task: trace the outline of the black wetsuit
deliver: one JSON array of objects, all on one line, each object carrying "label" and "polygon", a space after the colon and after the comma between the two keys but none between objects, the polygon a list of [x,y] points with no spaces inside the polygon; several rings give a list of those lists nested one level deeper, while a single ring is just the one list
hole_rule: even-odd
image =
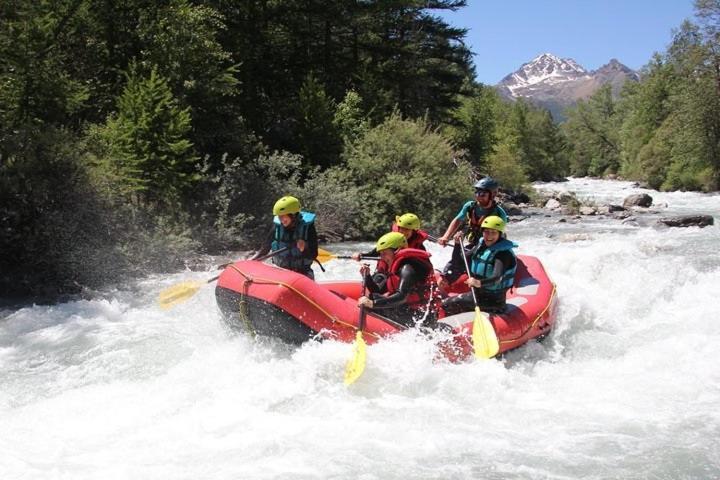
[{"label": "black wetsuit", "polygon": [[378,285],[373,276],[366,275],[365,280],[369,293],[368,297],[373,301],[373,307],[378,313],[409,327],[415,326],[417,320],[422,320],[422,324],[429,325],[435,322],[437,313],[430,309],[425,309],[428,313],[422,318],[424,312],[415,306],[407,305],[407,297],[425,283],[428,272],[419,262],[408,262],[399,269],[399,285],[396,291],[386,296],[387,288],[386,284]]}]

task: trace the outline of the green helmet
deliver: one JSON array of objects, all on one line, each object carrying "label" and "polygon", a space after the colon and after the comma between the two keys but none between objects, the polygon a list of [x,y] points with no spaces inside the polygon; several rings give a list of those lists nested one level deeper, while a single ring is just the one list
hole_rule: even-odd
[{"label": "green helmet", "polygon": [[494,216],[489,216],[484,219],[481,224],[481,229],[489,229],[496,230],[502,233],[505,229],[506,223],[501,217],[492,215]]},{"label": "green helmet", "polygon": [[420,227],[420,220],[416,214],[412,213],[406,213],[402,215],[397,217],[396,218],[396,226],[414,230],[418,230]]},{"label": "green helmet", "polygon": [[294,214],[299,213],[301,209],[301,205],[299,200],[292,196],[284,196],[275,202],[273,209],[273,215]]},{"label": "green helmet", "polygon": [[376,246],[376,250],[379,252],[383,250],[390,249],[395,249],[407,246],[407,241],[405,237],[402,233],[398,232],[389,232],[380,237],[377,242]]}]

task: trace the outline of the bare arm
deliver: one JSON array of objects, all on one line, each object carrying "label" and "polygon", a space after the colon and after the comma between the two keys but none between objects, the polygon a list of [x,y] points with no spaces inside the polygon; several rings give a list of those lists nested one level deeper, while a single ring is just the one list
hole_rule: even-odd
[{"label": "bare arm", "polygon": [[457,230],[462,223],[462,221],[456,218],[452,220],[443,236],[438,239],[438,244],[445,246],[448,242],[452,236]]}]

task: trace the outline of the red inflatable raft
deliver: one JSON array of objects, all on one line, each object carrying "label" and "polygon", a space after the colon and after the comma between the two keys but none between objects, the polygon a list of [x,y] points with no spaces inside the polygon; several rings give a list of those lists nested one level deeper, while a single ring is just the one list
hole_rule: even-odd
[{"label": "red inflatable raft", "polygon": [[[299,344],[312,338],[320,339],[329,338],[350,342],[354,340],[359,318],[359,310],[355,301],[361,294],[361,282],[316,282],[302,275],[264,263],[253,261],[239,261],[226,268],[220,276],[216,288],[217,302],[225,320],[231,328],[259,335],[278,338],[288,343]],[[519,346],[532,339],[544,336],[550,331],[555,319],[556,301],[555,288],[537,257],[522,256],[518,257],[518,267],[514,287],[508,292],[506,313],[488,315],[498,336],[501,353]],[[454,347],[443,352],[453,360],[472,355],[470,337],[475,311],[443,317],[439,322],[455,332]],[[365,341],[370,345],[378,339],[406,329],[406,327],[368,310],[364,332]]]}]

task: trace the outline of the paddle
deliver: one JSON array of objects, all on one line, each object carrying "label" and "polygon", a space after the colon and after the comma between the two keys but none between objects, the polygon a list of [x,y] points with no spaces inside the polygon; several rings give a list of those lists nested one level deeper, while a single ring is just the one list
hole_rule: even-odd
[{"label": "paddle", "polygon": [[[428,234],[427,239],[434,243],[439,243],[439,237],[431,236],[433,235]],[[454,246],[454,243],[452,242],[447,242],[445,246]]]},{"label": "paddle", "polygon": [[[200,288],[206,284],[211,283],[218,279],[220,274],[205,281],[191,281],[183,282],[167,288],[160,293],[158,299],[161,308],[166,309],[183,302],[195,295]],[[288,250],[289,246],[276,250],[254,260],[261,261]]]},{"label": "paddle", "polygon": [[[334,259],[344,259],[346,260],[354,258],[350,255],[336,255],[326,250],[319,248],[318,251],[317,261],[322,264]],[[380,258],[378,257],[361,256],[360,259],[365,260],[377,261]]]},{"label": "paddle", "polygon": [[[355,382],[361,375],[365,369],[366,357],[366,345],[362,333],[365,325],[366,315],[365,305],[360,306],[358,325],[355,342],[353,348],[353,357],[347,362],[344,380],[344,385],[349,385]],[[365,295],[366,278],[363,274],[362,289],[361,296]]]},{"label": "paddle", "polygon": [[[475,357],[479,359],[487,359],[496,355],[499,350],[499,342],[495,331],[487,316],[482,314],[474,288],[470,287],[472,293],[475,306],[475,316],[473,322],[472,338]],[[464,251],[460,251],[464,262],[468,278],[472,278],[468,262]]]}]

